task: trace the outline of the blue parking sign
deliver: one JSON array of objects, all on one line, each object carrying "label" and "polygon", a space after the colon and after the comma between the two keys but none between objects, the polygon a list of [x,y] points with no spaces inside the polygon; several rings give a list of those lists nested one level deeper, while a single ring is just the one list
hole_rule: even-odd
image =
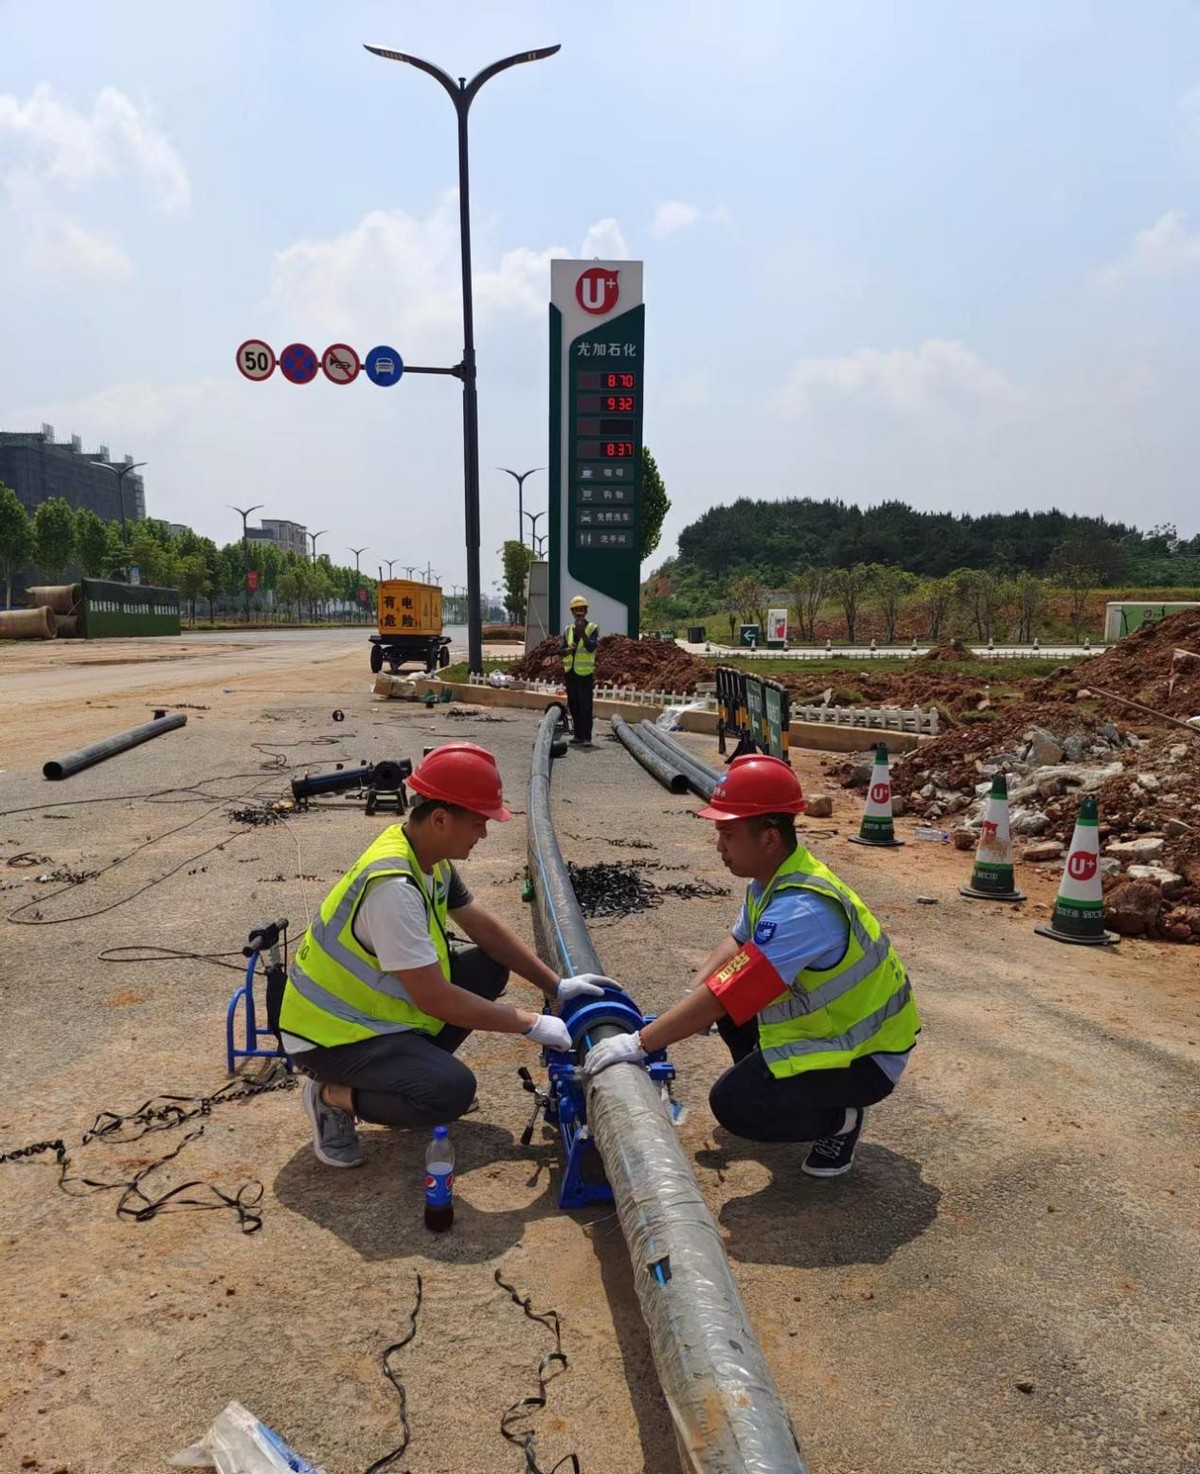
[{"label": "blue parking sign", "polygon": [[366,356],[363,365],[365,373],[372,383],[384,387],[398,383],[403,374],[404,364],[400,355],[392,346],[380,345],[371,349]]}]

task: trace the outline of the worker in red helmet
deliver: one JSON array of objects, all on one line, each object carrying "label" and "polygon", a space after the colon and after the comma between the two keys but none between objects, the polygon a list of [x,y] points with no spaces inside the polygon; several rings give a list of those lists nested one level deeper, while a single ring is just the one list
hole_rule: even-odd
[{"label": "worker in red helmet", "polygon": [[[292,965],[280,1009],[280,1042],[307,1076],[302,1094],[317,1158],[330,1167],[351,1168],[365,1162],[355,1119],[391,1126],[427,1127],[455,1120],[471,1108],[476,1077],[454,1054],[472,1030],[523,1034],[536,1044],[564,1051],[572,1046],[566,1025],[554,1015],[497,1002],[512,971],[539,988],[550,1003],[602,994],[605,978],[588,974],[560,979],[514,932],[475,901],[455,868],[486,834],[488,822],[510,820],[494,755],[473,743],[449,743],[430,751],[407,782],[416,798],[403,823],[387,827],[332,889],[306,932]],[[447,939],[451,922],[474,945],[458,946]]]},{"label": "worker in red helmet", "polygon": [[639,1031],[602,1040],[588,1055],[583,1068],[589,1078],[618,1063],[641,1064],[649,1054],[716,1025],[734,1060],[710,1091],[710,1105],[718,1121],[736,1136],[761,1142],[811,1142],[802,1170],[813,1177],[837,1177],[850,1170],[867,1109],[893,1092],[921,1027],[907,974],[882,928],[860,898],[796,839],[795,818],[806,808],[800,783],[789,765],[777,757],[753,754],[735,758],[699,816],[716,821],[718,854],[732,874],[748,881],[743,907],[732,931],[703,962],[687,997]]}]

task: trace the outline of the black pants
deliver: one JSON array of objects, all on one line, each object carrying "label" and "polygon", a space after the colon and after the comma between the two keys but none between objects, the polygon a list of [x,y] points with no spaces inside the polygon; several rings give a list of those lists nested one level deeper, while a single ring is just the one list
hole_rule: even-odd
[{"label": "black pants", "polygon": [[759,1142],[807,1142],[842,1130],[846,1107],[867,1107],[890,1095],[894,1085],[870,1058],[860,1058],[845,1068],[805,1071],[782,1080],[772,1075],[759,1047],[756,1020],[738,1026],[726,1015],[718,1020],[718,1029],[735,1062],[715,1083],[710,1092],[710,1107],[719,1123],[737,1137]]},{"label": "black pants", "polygon": [[[475,1095],[476,1081],[472,1071],[452,1056],[471,1031],[464,1027],[446,1024],[436,1036],[413,1030],[375,1036],[369,1039],[332,1047],[314,1047],[295,1056],[298,1065],[322,1081],[351,1086],[354,1113],[366,1122],[417,1128],[449,1123],[466,1113]],[[509,971],[475,946],[453,947],[451,954],[451,983],[484,999],[495,1000],[505,989]]]},{"label": "black pants", "polygon": [[581,676],[568,672],[565,677],[566,691],[573,735],[578,742],[590,742],[592,738],[593,714],[593,693],[594,675]]}]

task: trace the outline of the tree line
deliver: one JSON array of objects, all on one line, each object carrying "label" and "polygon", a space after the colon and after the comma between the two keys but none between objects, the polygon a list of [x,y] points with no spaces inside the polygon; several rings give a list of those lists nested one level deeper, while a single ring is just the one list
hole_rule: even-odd
[{"label": "tree line", "polygon": [[1025,571],[1045,577],[1060,574],[1068,559],[1088,568],[1094,587],[1110,587],[1119,583],[1178,588],[1200,583],[1200,534],[1189,540],[1179,538],[1174,527],[1166,524],[1144,532],[1123,523],[1049,510],[974,515],[919,511],[900,501],[888,501],[865,511],[842,501],[805,498],[770,501],[741,498],[731,505],[712,507],[682,531],[678,539],[679,555],[673,574],[677,581],[726,585],[733,576],[754,575],[773,586],[783,586],[796,569],[892,565],[909,574],[936,579],[963,569],[987,570],[1010,579]]},{"label": "tree line", "polygon": [[[142,584],[179,589],[195,622],[197,602],[207,604],[211,620],[217,604],[239,611],[246,603],[246,567],[257,573],[257,585],[247,601],[256,614],[270,607],[282,608],[291,619],[315,618],[333,603],[375,609],[375,580],[351,567],[336,565],[324,554],[314,560],[264,541],[250,541],[245,549],[240,540],[221,546],[187,528],[176,537],[160,521],[149,519],[129,523],[129,544],[123,544],[120,522],[102,519],[86,508],[74,509],[62,498],[50,498],[29,515],[13,490],[0,482],[0,577],[3,581],[5,607],[11,603],[12,582],[24,565],[33,564],[48,583],[60,583],[71,568],[86,577],[127,580],[129,566],[137,566]],[[358,589],[367,589],[367,605],[359,606]]]}]

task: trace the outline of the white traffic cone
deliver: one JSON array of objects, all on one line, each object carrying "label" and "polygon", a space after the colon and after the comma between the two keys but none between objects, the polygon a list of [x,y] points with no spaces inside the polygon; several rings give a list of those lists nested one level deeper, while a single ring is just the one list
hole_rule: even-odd
[{"label": "white traffic cone", "polygon": [[1038,934],[1063,942],[1086,945],[1112,945],[1120,939],[1104,930],[1102,884],[1099,868],[1098,803],[1093,795],[1084,798],[1077,820],[1053,912],[1049,923],[1038,924],[1034,929]]},{"label": "white traffic cone", "polygon": [[1017,902],[1025,899],[1025,893],[1015,888],[1010,832],[1009,811],[1006,778],[998,772],[994,777],[985,812],[970,883],[959,887],[960,894],[967,898]]},{"label": "white traffic cone", "polygon": [[895,838],[892,810],[890,775],[886,745],[881,743],[877,747],[868,787],[866,803],[858,836],[849,836],[850,842],[879,847],[900,847],[904,842]]}]

